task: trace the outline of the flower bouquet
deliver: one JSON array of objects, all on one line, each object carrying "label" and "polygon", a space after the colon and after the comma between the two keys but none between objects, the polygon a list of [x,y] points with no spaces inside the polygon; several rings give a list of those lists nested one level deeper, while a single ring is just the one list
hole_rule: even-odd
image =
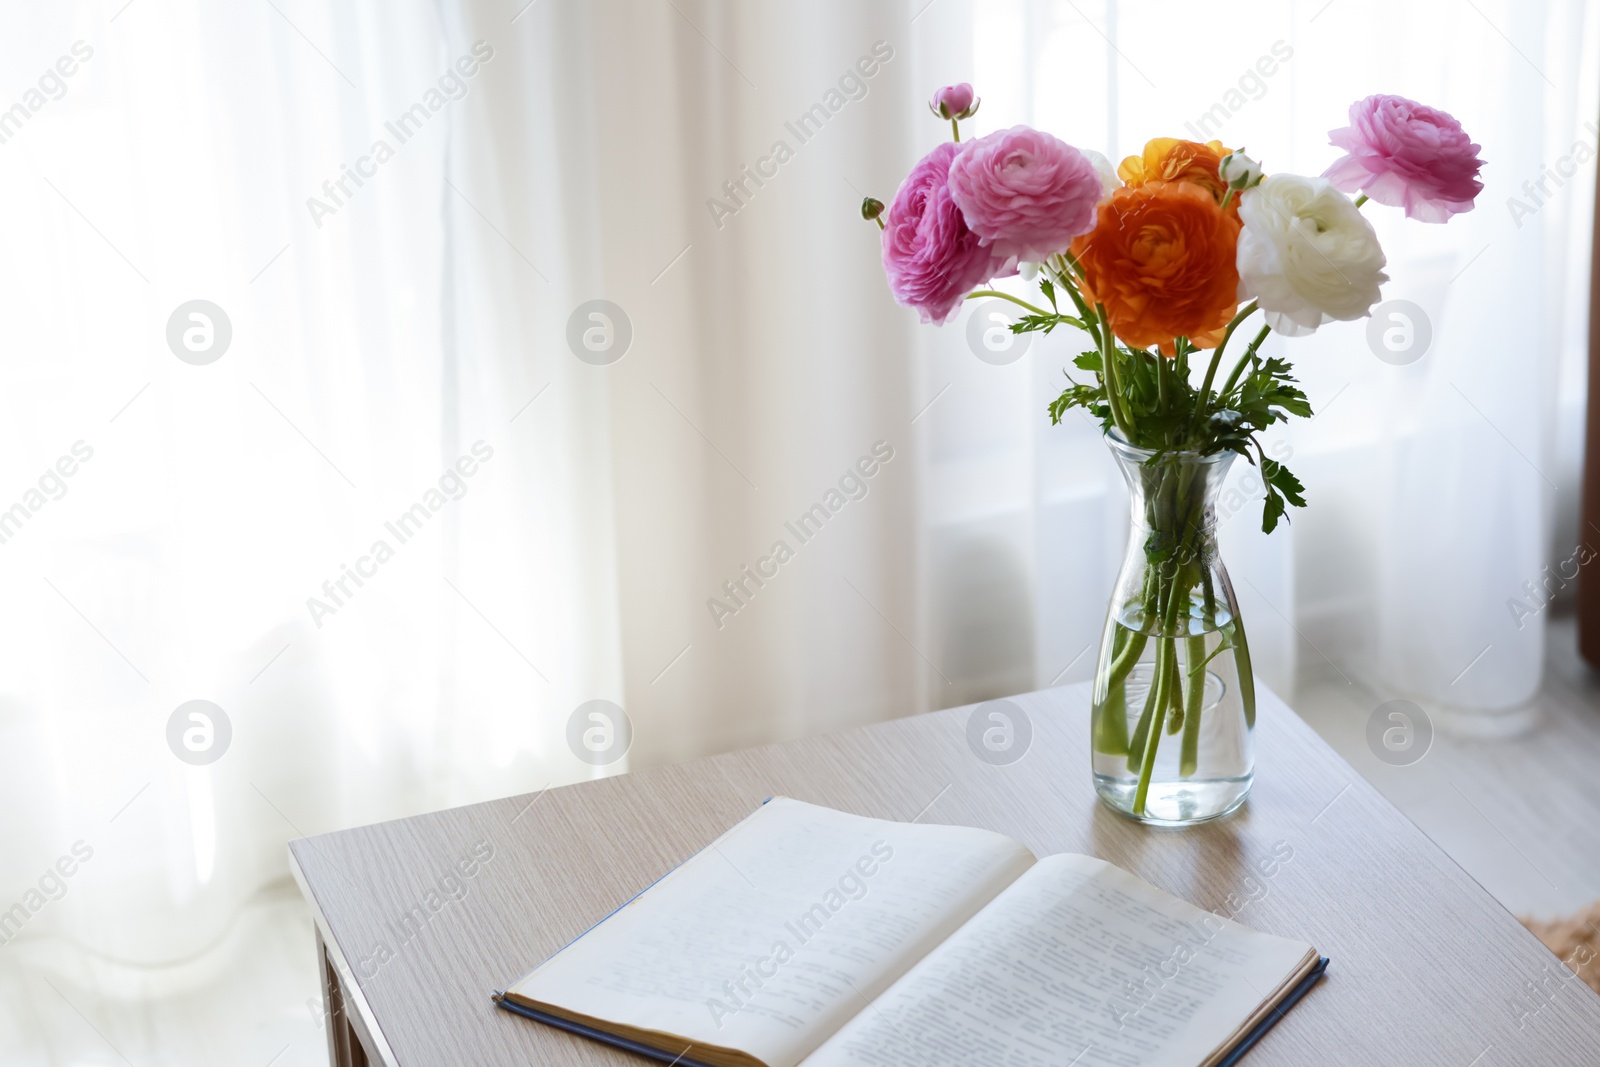
[{"label": "flower bouquet", "polygon": [[[961,142],[960,126],[980,105],[969,84],[941,88],[929,105],[955,135],[919,160],[888,206],[869,197],[861,211],[882,229],[882,260],[893,296],[932,324],[949,322],[968,297],[994,297],[1020,306],[1012,331],[1047,333],[1066,325],[1088,338],[1065,389],[1048,408],[1053,423],[1077,407],[1099,422],[1131,491],[1133,531],[1110,607],[1093,689],[1092,748],[1096,791],[1113,808],[1149,823],[1184,824],[1222,815],[1242,804],[1253,780],[1254,683],[1245,633],[1228,577],[1216,552],[1215,500],[1234,456],[1259,465],[1265,490],[1263,529],[1270,534],[1290,506],[1305,507],[1303,484],[1262,445],[1260,434],[1275,423],[1313,414],[1287,360],[1261,352],[1270,333],[1301,337],[1330,322],[1364,319],[1379,300],[1387,260],[1361,206],[1371,200],[1434,224],[1471,208],[1481,188],[1479,151],[1452,116],[1401,97],[1377,94],[1351,105],[1349,126],[1329,135],[1344,154],[1319,177],[1264,172],[1258,161],[1218,143],[1156,138],[1114,168],[1107,158],[1023,125]],[[986,286],[994,279],[1015,275],[1035,281],[1040,295],[1031,301]],[[1262,324],[1247,326],[1242,347],[1233,336],[1259,312]]]}]

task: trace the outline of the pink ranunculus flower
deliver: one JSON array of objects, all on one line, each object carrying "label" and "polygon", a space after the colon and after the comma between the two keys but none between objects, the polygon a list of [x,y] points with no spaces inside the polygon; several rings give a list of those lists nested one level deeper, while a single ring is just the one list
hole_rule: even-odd
[{"label": "pink ranunculus flower", "polygon": [[969,226],[1009,266],[1018,261],[1039,262],[1067,249],[1073,238],[1094,229],[1097,205],[1103,194],[1102,180],[1091,160],[1075,148],[1049,134],[1022,125],[987,135],[965,145],[950,167],[950,193]]},{"label": "pink ranunculus flower", "polygon": [[922,321],[943,324],[958,310],[968,290],[994,276],[998,264],[992,251],[972,232],[951,197],[948,181],[950,166],[961,146],[953,142],[944,142],[923,158],[904,179],[884,217],[882,239],[882,261],[894,298],[903,305],[918,309]]},{"label": "pink ranunculus flower", "polygon": [[968,118],[975,112],[978,101],[971,83],[961,83],[940,88],[930,100],[930,108],[936,116],[945,119],[957,119]]},{"label": "pink ranunculus flower", "polygon": [[1324,176],[1345,193],[1361,192],[1379,203],[1403,208],[1407,217],[1430,223],[1444,223],[1454,214],[1471,210],[1484,185],[1476,177],[1483,164],[1479,150],[1452,115],[1396,95],[1373,95],[1350,105],[1350,127],[1330,131],[1330,142],[1348,153],[1325,171]]}]

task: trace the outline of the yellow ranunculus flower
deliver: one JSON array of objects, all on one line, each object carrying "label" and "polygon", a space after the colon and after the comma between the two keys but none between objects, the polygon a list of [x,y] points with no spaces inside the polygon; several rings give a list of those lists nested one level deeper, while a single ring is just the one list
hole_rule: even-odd
[{"label": "yellow ranunculus flower", "polygon": [[[1219,174],[1220,161],[1232,151],[1217,141],[1202,143],[1173,138],[1156,138],[1147,143],[1141,155],[1127,156],[1118,167],[1118,176],[1129,186],[1136,187],[1151,181],[1185,181],[1202,186],[1221,204],[1228,187]],[[1228,203],[1230,213],[1236,211],[1237,198]]]}]

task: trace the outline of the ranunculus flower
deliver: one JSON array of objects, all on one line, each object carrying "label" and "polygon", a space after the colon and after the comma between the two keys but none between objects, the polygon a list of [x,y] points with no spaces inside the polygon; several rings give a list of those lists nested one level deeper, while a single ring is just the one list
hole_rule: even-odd
[{"label": "ranunculus flower", "polygon": [[1373,227],[1349,199],[1326,178],[1274,173],[1240,196],[1240,215],[1244,227],[1237,244],[1238,298],[1258,300],[1268,324],[1281,335],[1296,336],[1310,334],[1327,321],[1350,321],[1365,317],[1380,298],[1380,285],[1389,279],[1383,272],[1386,260]]},{"label": "ranunculus flower", "polygon": [[971,231],[951,197],[948,181],[951,162],[962,146],[945,141],[923,158],[903,181],[884,217],[885,226],[882,236],[882,260],[892,293],[900,304],[918,309],[922,321],[942,324],[956,312],[969,289],[993,276],[999,266],[992,251]]},{"label": "ranunculus flower", "polygon": [[1215,347],[1237,308],[1236,244],[1240,225],[1231,212],[1225,212],[1205,186],[1188,181],[1145,180],[1141,185],[1120,188],[1099,208],[1096,228],[1073,243],[1071,251],[1083,268],[1085,297],[1104,305],[1116,336],[1132,347],[1158,346],[1170,356],[1174,338],[1184,336],[1199,348]]},{"label": "ranunculus flower", "polygon": [[949,168],[950,193],[970,228],[1001,258],[1013,266],[1017,260],[1043,261],[1067,248],[1073,238],[1091,229],[1102,192],[1101,179],[1083,153],[1047,133],[1023,125],[989,134],[965,145]]},{"label": "ranunculus flower", "polygon": [[1470,210],[1484,185],[1476,177],[1483,163],[1479,156],[1480,146],[1472,142],[1457,120],[1447,113],[1395,95],[1374,95],[1350,105],[1350,126],[1330,131],[1330,142],[1348,153],[1324,171],[1324,176],[1344,192],[1360,192],[1381,204],[1402,207],[1407,217],[1430,223],[1444,223],[1454,214]]},{"label": "ranunculus flower", "polygon": [[930,100],[930,108],[936,116],[947,120],[968,118],[976,112],[979,101],[970,83],[961,83],[954,85],[941,87]]},{"label": "ranunculus flower", "polygon": [[1156,138],[1147,143],[1141,155],[1125,157],[1116,172],[1127,185],[1136,187],[1152,181],[1187,181],[1202,186],[1220,203],[1228,189],[1228,183],[1221,178],[1219,170],[1221,161],[1231,151],[1217,141],[1203,143],[1171,138]]}]

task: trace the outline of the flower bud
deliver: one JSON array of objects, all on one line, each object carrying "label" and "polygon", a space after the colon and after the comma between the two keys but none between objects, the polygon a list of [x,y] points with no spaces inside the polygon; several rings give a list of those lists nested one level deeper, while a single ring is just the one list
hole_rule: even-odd
[{"label": "flower bud", "polygon": [[968,82],[942,87],[934,95],[930,103],[930,110],[938,117],[948,120],[969,118],[977,111],[980,101],[975,95],[973,88]]},{"label": "flower bud", "polygon": [[885,209],[884,203],[876,198],[868,197],[861,202],[861,214],[864,220],[877,220]]},{"label": "flower bud", "polygon": [[1220,178],[1236,191],[1241,191],[1252,187],[1261,181],[1263,174],[1261,165],[1242,152],[1233,152],[1223,157],[1219,164],[1218,173]]}]

